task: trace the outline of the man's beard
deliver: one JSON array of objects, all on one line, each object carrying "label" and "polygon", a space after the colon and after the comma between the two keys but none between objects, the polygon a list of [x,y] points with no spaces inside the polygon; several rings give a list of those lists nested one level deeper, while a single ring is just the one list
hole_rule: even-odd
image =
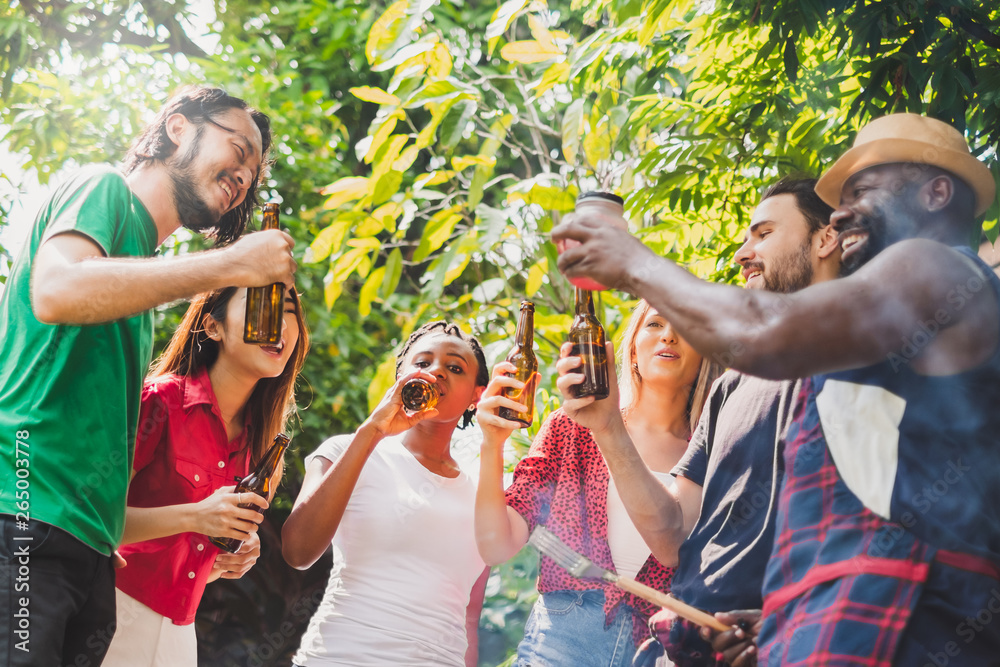
[{"label": "man's beard", "polygon": [[748,263],[747,267],[759,269],[763,280],[763,290],[780,293],[791,293],[802,289],[811,284],[813,277],[813,268],[811,260],[811,239],[802,245],[798,252],[793,253],[787,258],[780,258],[772,261],[773,271],[769,274],[765,272],[763,263],[757,262]]},{"label": "man's beard", "polygon": [[174,203],[182,226],[192,231],[201,233],[217,227],[220,219],[210,208],[204,199],[200,196],[193,171],[193,163],[200,153],[200,140],[203,128],[199,127],[191,146],[186,154],[178,157],[176,163],[170,166],[168,172],[172,182]]}]

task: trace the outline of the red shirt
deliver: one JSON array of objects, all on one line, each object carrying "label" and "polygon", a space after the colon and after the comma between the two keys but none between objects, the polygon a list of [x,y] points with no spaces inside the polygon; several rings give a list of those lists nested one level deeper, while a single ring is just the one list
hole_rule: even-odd
[{"label": "red shirt", "polygon": [[[579,425],[560,409],[553,412],[540,428],[528,454],[516,466],[512,483],[506,492],[506,503],[527,521],[529,532],[537,525],[544,525],[571,548],[605,569],[615,571],[607,537],[607,496],[610,474],[602,455],[589,430]],[[637,611],[643,623],[635,623],[633,637],[637,641],[649,634],[644,622],[658,607],[623,591],[613,584],[576,578],[543,555],[539,563],[538,591],[544,593],[561,590],[587,590],[602,588],[605,593],[605,610],[607,623],[614,620],[619,602],[623,601]],[[668,592],[673,569],[665,566],[650,555],[636,576],[637,580],[658,590]]]},{"label": "red shirt", "polygon": [[[194,376],[164,375],[147,380],[142,394],[133,466],[135,474],[129,488],[127,505],[137,507],[155,507],[199,502],[219,488],[236,483],[234,477],[248,475],[249,451],[243,451],[243,434],[230,444],[207,371],[203,370]],[[119,551],[129,564],[116,572],[116,587],[179,625],[192,624],[219,549],[210,543],[209,536],[193,533],[182,533],[162,538],[121,546]]]}]

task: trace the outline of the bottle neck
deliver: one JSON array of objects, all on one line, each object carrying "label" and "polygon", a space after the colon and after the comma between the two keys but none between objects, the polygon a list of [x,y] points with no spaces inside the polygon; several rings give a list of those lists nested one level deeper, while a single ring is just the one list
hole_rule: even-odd
[{"label": "bottle neck", "polygon": [[265,207],[261,226],[261,230],[278,229],[278,212],[277,207],[272,208],[268,207]]},{"label": "bottle neck", "polygon": [[595,310],[593,300],[593,294],[591,291],[582,289],[578,287],[575,290],[575,312],[577,316],[595,315]]},{"label": "bottle neck", "polygon": [[261,462],[257,467],[257,471],[261,472],[269,476],[276,468],[279,460],[290,443],[290,439],[285,434],[278,434],[275,438],[274,442],[265,455]]},{"label": "bottle neck", "polygon": [[531,349],[533,345],[533,309],[527,308],[522,308],[519,317],[515,337],[515,345],[519,346],[523,349]]}]

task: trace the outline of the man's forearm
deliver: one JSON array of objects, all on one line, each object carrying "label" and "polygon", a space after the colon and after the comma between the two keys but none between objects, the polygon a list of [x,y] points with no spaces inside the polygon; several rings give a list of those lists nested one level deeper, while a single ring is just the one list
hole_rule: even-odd
[{"label": "man's forearm", "polygon": [[[678,334],[704,356],[741,371],[773,377],[798,377],[802,369],[796,365],[803,357],[790,357],[793,363],[782,363],[791,356],[785,353],[789,345],[794,345],[803,339],[800,322],[790,322],[787,316],[795,302],[795,295],[777,294],[704,282],[674,263],[659,256],[627,233],[591,220],[563,224],[552,233],[555,240],[577,240],[583,245],[567,249],[559,257],[559,269],[569,277],[586,276],[644,298],[669,321]],[[816,309],[797,309],[806,312],[802,319],[815,320]]]},{"label": "man's forearm", "polygon": [[651,255],[629,269],[626,288],[649,302],[651,306],[669,320],[673,328],[701,354],[728,367],[736,366],[746,372],[745,364],[753,364],[757,356],[765,357],[768,347],[764,333],[776,317],[787,308],[786,295],[744,289],[733,286],[702,281],[674,262]]},{"label": "man's forearm", "polygon": [[73,262],[62,262],[33,277],[32,292],[32,306],[39,321],[57,324],[91,324],[116,320],[134,315],[162,304],[190,297],[202,292],[240,283],[241,277],[236,264],[223,248],[166,259],[88,258]]}]

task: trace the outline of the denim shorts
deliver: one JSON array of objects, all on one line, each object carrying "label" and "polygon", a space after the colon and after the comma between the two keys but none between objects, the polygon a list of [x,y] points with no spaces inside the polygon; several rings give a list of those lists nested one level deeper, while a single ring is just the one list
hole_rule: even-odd
[{"label": "denim shorts", "polygon": [[601,667],[630,667],[636,649],[632,636],[633,615],[629,607],[622,608],[611,625],[605,629],[605,616],[603,608],[605,598],[603,590],[557,591],[540,595],[527,619],[524,637],[517,649],[517,666],[550,667],[584,666]]}]

